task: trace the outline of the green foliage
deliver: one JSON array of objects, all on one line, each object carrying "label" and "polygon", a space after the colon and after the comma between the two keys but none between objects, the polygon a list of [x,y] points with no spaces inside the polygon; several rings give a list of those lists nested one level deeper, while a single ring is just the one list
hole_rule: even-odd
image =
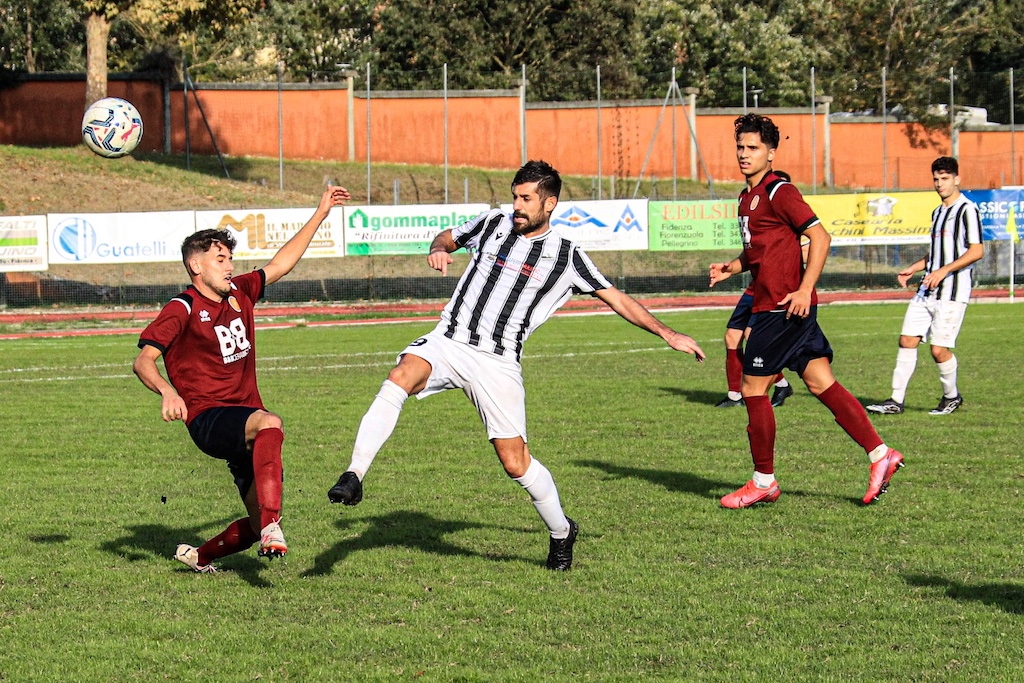
[{"label": "green foliage", "polygon": [[[355,428],[399,350],[434,323],[258,331],[262,394],[286,422],[284,527],[291,553],[269,564],[250,551],[222,560],[219,575],[194,575],[171,559],[176,542],[200,543],[243,512],[225,466],[193,448],[182,424],[161,422],[158,400],[131,375],[135,335],[0,341],[5,522],[1,561],[0,679],[13,681],[388,680],[537,681],[1016,681],[1023,651],[1019,529],[1007,512],[1021,509],[1018,414],[1024,390],[1011,369],[1024,313],[1019,305],[973,305],[957,350],[966,408],[944,419],[926,415],[940,394],[937,375],[924,353],[903,416],[874,418],[885,439],[905,451],[908,463],[879,502],[867,509],[859,504],[867,476],[866,458],[802,386],[777,414],[781,499],[771,507],[741,511],[721,510],[716,499],[749,477],[745,413],[712,408],[724,391],[721,339],[728,309],[661,314],[666,322],[693,335],[711,356],[702,366],[614,316],[555,318],[530,339],[524,361],[532,451],[554,474],[566,511],[582,525],[574,570],[565,576],[545,572],[546,535],[525,493],[502,473],[471,404],[457,391],[406,404],[399,426],[367,476],[364,501],[354,509],[327,505],[325,493],[347,462]],[[835,373],[863,401],[886,396],[904,305],[824,306],[819,316],[836,352]]]},{"label": "green foliage", "polygon": [[922,2],[870,0],[775,0],[759,3],[737,3],[726,0],[588,0],[579,3],[568,0],[445,3],[434,0],[229,0],[31,0],[0,5],[0,69],[38,71],[82,69],[84,64],[82,18],[95,11],[110,23],[108,66],[113,70],[162,69],[186,59],[196,80],[259,81],[274,79],[280,62],[289,81],[340,80],[339,64],[350,64],[361,72],[369,63],[374,87],[381,89],[440,89],[443,66],[447,63],[450,88],[516,88],[526,65],[529,99],[536,101],[586,100],[596,98],[596,66],[602,67],[602,94],[606,99],[661,98],[674,67],[680,85],[700,88],[700,106],[737,106],[743,103],[743,69],[747,72],[747,90],[758,90],[760,106],[806,106],[811,98],[810,68],[816,72],[815,94],[832,95],[834,111],[878,111],[882,103],[882,68],[886,70],[887,106],[903,117],[945,125],[945,117],[929,120],[929,106],[948,102],[949,68],[956,70],[957,103],[986,106],[998,121],[1009,122],[1006,72],[1024,61],[1024,48],[1018,38],[1024,28],[1024,0],[929,0]]},{"label": "green foliage", "polygon": [[29,72],[68,71],[82,70],[84,66],[84,29],[76,12],[68,0],[22,0],[18,2],[0,3],[0,69]]}]

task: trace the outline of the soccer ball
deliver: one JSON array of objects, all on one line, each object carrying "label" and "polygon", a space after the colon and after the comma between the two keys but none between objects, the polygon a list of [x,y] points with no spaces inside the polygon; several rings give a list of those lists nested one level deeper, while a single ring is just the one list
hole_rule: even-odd
[{"label": "soccer ball", "polygon": [[99,100],[90,106],[85,113],[82,124],[82,138],[85,145],[96,154],[108,158],[116,158],[130,154],[137,146],[142,137],[143,127],[141,116],[135,106],[126,100],[111,97]]}]

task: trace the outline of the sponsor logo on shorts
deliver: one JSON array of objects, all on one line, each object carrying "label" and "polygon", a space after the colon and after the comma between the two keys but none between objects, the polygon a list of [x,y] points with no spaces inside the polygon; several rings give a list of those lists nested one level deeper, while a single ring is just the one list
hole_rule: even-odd
[{"label": "sponsor logo on shorts", "polygon": [[762,357],[758,356],[753,359],[752,363],[753,367],[758,368],[763,368],[764,362]]}]

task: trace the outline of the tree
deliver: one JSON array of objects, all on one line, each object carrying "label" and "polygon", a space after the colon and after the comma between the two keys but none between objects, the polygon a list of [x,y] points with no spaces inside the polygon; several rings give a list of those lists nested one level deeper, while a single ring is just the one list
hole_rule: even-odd
[{"label": "tree", "polygon": [[706,106],[739,106],[744,102],[743,69],[747,69],[747,89],[763,91],[759,103],[770,106],[806,106],[810,98],[809,75],[811,66],[829,59],[827,47],[809,38],[818,24],[814,19],[826,13],[829,3],[825,0],[737,3],[730,0],[650,0],[642,9],[643,34],[649,36],[640,53],[638,70],[645,74],[649,83],[648,94],[664,93],[673,65],[677,70],[677,80],[681,85],[700,88],[700,100]]},{"label": "tree", "polygon": [[32,73],[59,70],[72,70],[84,66],[84,58],[80,47],[84,38],[83,28],[68,0],[23,0],[0,4],[0,69]]}]

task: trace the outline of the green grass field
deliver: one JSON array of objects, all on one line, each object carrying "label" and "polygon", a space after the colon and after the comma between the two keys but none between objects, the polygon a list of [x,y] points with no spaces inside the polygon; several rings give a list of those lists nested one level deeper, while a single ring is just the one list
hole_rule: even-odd
[{"label": "green grass field", "polygon": [[[1024,579],[1021,572],[1021,458],[1019,339],[1024,306],[978,304],[970,307],[957,351],[965,408],[943,419],[927,415],[940,396],[937,372],[923,349],[904,416],[873,418],[885,440],[905,452],[907,464],[878,504],[864,508],[867,458],[802,386],[777,414],[780,500],[772,506],[740,511],[721,510],[717,499],[750,477],[745,410],[714,410],[724,391],[722,343],[728,310],[665,313],[664,320],[698,339],[711,358],[702,366],[612,315],[554,318],[530,340],[524,360],[532,450],[553,472],[567,512],[582,526],[573,572],[544,571],[547,536],[525,492],[503,475],[472,406],[457,392],[407,403],[400,425],[367,477],[364,502],[355,508],[328,505],[325,492],[348,462],[355,428],[399,350],[434,323],[262,330],[258,337],[262,393],[268,406],[286,419],[284,527],[291,551],[284,560],[261,561],[253,550],[221,561],[218,575],[196,575],[170,558],[177,542],[202,542],[243,511],[225,467],[193,447],[182,424],[161,422],[158,396],[148,393],[130,372],[136,338],[111,336],[0,341],[3,543],[0,547],[0,681],[352,681],[385,680],[1020,681],[1024,676]],[[887,397],[903,305],[823,306],[819,318],[836,351],[836,375],[860,400],[873,401]]]}]

